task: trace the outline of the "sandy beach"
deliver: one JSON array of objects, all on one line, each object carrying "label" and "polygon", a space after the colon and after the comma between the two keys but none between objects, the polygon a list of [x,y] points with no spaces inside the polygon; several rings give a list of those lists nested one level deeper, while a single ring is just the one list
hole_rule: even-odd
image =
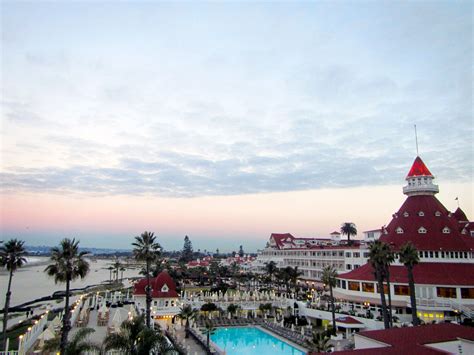
[{"label": "sandy beach", "polygon": [[[15,306],[41,297],[48,296],[57,291],[61,291],[65,289],[65,284],[55,284],[54,279],[47,276],[44,270],[50,259],[46,257],[30,257],[28,264],[15,272],[12,283],[12,295],[11,306]],[[70,288],[80,288],[95,284],[99,284],[109,280],[109,270],[106,269],[113,263],[114,259],[99,259],[98,261],[90,260],[90,271],[86,278],[73,281]],[[8,283],[8,273],[5,269],[0,272],[0,308],[4,306],[6,292]],[[123,278],[138,276],[139,269],[128,269],[123,272]]]}]

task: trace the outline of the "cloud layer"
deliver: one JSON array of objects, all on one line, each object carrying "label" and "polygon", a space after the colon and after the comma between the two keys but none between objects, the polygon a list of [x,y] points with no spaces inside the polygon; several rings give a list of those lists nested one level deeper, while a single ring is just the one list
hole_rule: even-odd
[{"label": "cloud layer", "polygon": [[94,6],[83,4],[4,4],[2,44],[4,48],[3,73],[1,186],[4,191],[80,192],[90,194],[152,194],[172,197],[240,194],[401,183],[414,157],[413,123],[418,123],[422,156],[435,175],[460,181],[472,181],[472,20],[470,3],[441,2],[358,6],[338,3],[250,5],[220,4],[129,4]]}]

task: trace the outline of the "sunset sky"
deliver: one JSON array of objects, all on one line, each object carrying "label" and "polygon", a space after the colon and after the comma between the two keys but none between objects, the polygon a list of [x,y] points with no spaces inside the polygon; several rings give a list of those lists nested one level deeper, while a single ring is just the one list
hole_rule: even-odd
[{"label": "sunset sky", "polygon": [[1,83],[0,238],[18,237],[33,245],[53,245],[63,237],[78,237],[84,246],[128,248],[133,237],[145,230],[154,231],[165,249],[180,249],[187,233],[196,249],[231,251],[242,245],[250,252],[263,247],[271,232],[290,232],[296,236],[327,236],[345,221],[355,222],[360,232],[385,225],[403,201],[402,185],[416,154],[413,125],[417,123],[420,154],[440,186],[439,200],[450,210],[457,208],[456,196],[469,218],[473,219],[472,1],[409,1],[265,2],[119,2],[1,2]]}]

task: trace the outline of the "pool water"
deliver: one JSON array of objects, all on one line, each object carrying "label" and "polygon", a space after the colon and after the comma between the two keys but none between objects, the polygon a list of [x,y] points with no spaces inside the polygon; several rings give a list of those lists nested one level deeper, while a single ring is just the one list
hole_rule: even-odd
[{"label": "pool water", "polygon": [[284,354],[287,355],[304,355],[305,353],[265,332],[257,328],[251,327],[237,327],[235,328],[217,328],[211,339],[220,349],[225,350],[227,355],[247,354],[270,355]]}]

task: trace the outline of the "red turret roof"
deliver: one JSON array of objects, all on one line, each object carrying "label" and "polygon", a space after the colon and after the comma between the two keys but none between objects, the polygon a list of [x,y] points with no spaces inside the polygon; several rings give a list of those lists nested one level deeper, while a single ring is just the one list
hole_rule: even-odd
[{"label": "red turret roof", "polygon": [[407,176],[407,178],[411,177],[422,176],[432,176],[432,174],[431,173],[422,160],[419,156],[417,156]]},{"label": "red turret roof", "polygon": [[[163,271],[156,277],[150,279],[150,285],[152,289],[152,298],[173,298],[178,297],[176,290],[176,286],[173,280],[170,276],[167,271]],[[145,295],[146,293],[147,279],[145,278],[137,282],[134,286],[134,295]],[[167,286],[167,290],[166,290],[162,287]]]},{"label": "red turret roof", "polygon": [[469,221],[466,215],[462,209],[458,207],[454,213],[453,216],[460,222],[467,222]]}]

